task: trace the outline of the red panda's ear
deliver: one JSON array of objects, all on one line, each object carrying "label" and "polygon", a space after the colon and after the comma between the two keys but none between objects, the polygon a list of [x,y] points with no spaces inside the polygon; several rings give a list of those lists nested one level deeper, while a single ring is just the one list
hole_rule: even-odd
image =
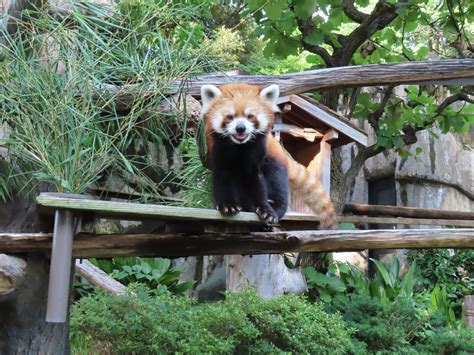
[{"label": "red panda's ear", "polygon": [[277,104],[278,103],[279,93],[279,86],[275,84],[273,84],[263,89],[260,93],[260,97],[261,97],[267,101],[271,105],[273,110],[275,111],[279,111]]},{"label": "red panda's ear", "polygon": [[221,95],[221,92],[216,86],[212,85],[204,85],[202,86],[201,87],[201,94],[202,106],[201,113],[204,114],[207,110],[212,102],[213,101]]}]

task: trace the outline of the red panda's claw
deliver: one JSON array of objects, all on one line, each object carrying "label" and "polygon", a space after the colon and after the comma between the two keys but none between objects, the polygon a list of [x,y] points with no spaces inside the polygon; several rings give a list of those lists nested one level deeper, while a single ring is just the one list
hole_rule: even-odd
[{"label": "red panda's claw", "polygon": [[257,207],[256,210],[256,212],[262,222],[266,225],[271,225],[276,224],[278,223],[278,219],[274,214],[274,212],[266,209],[265,208]]},{"label": "red panda's claw", "polygon": [[240,206],[230,205],[220,204],[216,206],[216,208],[221,214],[226,215],[233,215],[238,214],[241,210],[242,209]]}]

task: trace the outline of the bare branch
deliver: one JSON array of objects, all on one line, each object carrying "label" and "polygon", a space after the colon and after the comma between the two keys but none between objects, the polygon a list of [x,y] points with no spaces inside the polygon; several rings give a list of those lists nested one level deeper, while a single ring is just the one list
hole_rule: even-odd
[{"label": "bare branch", "polygon": [[358,10],[357,9],[354,5],[354,0],[344,0],[342,6],[343,11],[346,15],[348,17],[355,22],[360,23],[364,22],[369,16],[369,15]]},{"label": "bare branch", "polygon": [[470,98],[466,93],[462,92],[461,91],[460,93],[450,96],[443,101],[438,107],[435,112],[439,115],[450,105],[458,101],[465,101],[470,103],[474,103],[474,99]]}]

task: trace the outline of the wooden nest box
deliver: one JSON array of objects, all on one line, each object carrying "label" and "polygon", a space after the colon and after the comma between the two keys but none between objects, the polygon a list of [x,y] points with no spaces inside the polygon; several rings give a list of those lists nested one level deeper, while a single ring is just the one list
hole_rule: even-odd
[{"label": "wooden nest box", "polygon": [[[331,149],[353,142],[357,142],[363,146],[367,146],[367,133],[351,124],[349,120],[321,104],[315,100],[303,95],[280,96],[279,103],[281,113],[276,116],[274,131],[275,136],[294,159],[305,166],[309,172],[315,175],[321,182],[328,193],[330,193]],[[298,198],[293,197],[291,201],[291,210],[305,212],[309,211]]]}]

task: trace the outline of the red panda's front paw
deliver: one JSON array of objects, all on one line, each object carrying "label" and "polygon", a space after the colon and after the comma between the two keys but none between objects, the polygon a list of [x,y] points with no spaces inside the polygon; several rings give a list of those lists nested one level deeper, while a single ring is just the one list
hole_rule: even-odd
[{"label": "red panda's front paw", "polygon": [[240,206],[229,204],[218,204],[216,207],[216,208],[221,214],[226,215],[235,215],[239,213],[242,209]]},{"label": "red panda's front paw", "polygon": [[268,207],[257,207],[256,212],[262,222],[266,225],[273,225],[278,223],[278,218],[275,213],[271,207],[267,208]]}]

